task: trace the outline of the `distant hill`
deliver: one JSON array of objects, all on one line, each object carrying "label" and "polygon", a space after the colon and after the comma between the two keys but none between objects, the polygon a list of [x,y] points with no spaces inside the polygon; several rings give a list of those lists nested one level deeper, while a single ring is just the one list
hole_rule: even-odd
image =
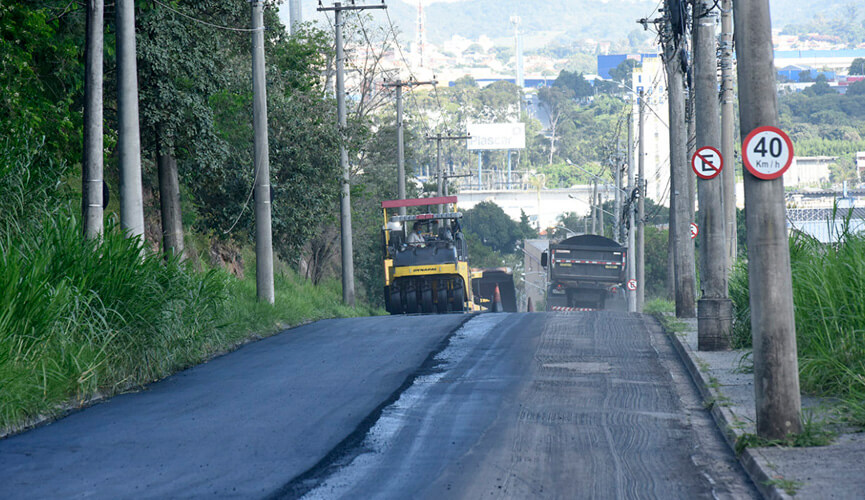
[{"label": "distant hill", "polygon": [[[655,9],[659,4],[659,0],[464,0],[452,2],[437,2],[425,5],[427,40],[433,43],[440,43],[456,34],[473,40],[485,35],[494,40],[511,36],[510,16],[517,15],[522,18],[523,31],[529,38],[540,33],[559,32],[564,39],[590,38],[613,41],[625,39],[630,32],[640,28],[635,21],[644,16],[657,16]],[[841,15],[844,5],[856,4],[851,0],[770,0],[774,27],[779,30],[790,24],[802,24],[810,22],[819,14],[828,19]],[[409,4],[402,0],[387,0],[389,15],[401,32],[404,42],[415,38],[417,11],[416,4]],[[317,0],[303,0],[304,18],[324,19],[316,12]],[[380,11],[368,11],[374,19],[386,19]],[[378,0],[361,0],[357,3],[378,3]],[[287,1],[283,6],[287,22]],[[325,5],[333,4],[331,0],[322,0]],[[865,7],[861,7],[860,13],[865,12]]]}]

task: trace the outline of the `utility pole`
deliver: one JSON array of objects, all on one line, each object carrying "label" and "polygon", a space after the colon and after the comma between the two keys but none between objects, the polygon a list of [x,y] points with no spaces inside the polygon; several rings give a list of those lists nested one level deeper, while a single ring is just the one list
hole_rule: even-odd
[{"label": "utility pole", "polygon": [[[624,201],[628,213],[627,254],[626,261],[628,280],[636,280],[636,254],[635,235],[636,231],[635,220],[635,215],[636,207],[634,203],[637,199],[634,195],[635,191],[634,153],[633,148],[634,144],[633,137],[633,114],[631,111],[628,115],[627,159],[627,187],[628,199]],[[637,291],[627,291],[628,312],[637,312]],[[637,280],[637,289],[641,288],[643,284]]]},{"label": "utility pole", "polygon": [[596,204],[598,197],[598,191],[597,180],[592,180],[592,201],[591,206],[592,228],[592,234],[598,234],[597,229],[597,218],[598,212],[596,208]]},{"label": "utility pole", "polygon": [[[745,194],[750,300],[757,430],[758,436],[769,439],[778,439],[801,431],[801,408],[789,248],[786,229],[783,179],[761,180],[743,168]],[[743,141],[757,126],[778,126],[778,117],[769,5],[769,0],[737,0],[734,10],[734,19],[737,44],[740,132]]]},{"label": "utility pole", "polygon": [[736,167],[734,144],[734,104],[733,81],[733,45],[732,0],[721,0],[721,7],[721,113],[721,151],[727,165],[722,171],[724,203],[724,209],[726,216],[726,222],[725,226],[728,249],[728,269],[732,269],[738,255],[737,242],[736,191],[735,180]]},{"label": "utility pole", "polygon": [[139,119],[134,7],[134,0],[117,0],[115,8],[117,29],[116,37],[117,53],[118,149],[120,177],[120,208],[121,228],[128,237],[140,237],[143,244],[144,234],[144,226]]},{"label": "utility pole", "polygon": [[644,147],[644,124],[645,94],[642,89],[639,94],[638,131],[639,148],[638,151],[638,175],[637,177],[639,197],[637,203],[637,233],[636,238],[637,242],[636,265],[638,287],[637,292],[637,312],[642,312],[645,300],[645,240],[644,236],[645,218],[645,206],[644,201],[646,194],[646,186],[644,174],[644,160],[645,156]]},{"label": "utility pole", "polygon": [[[622,190],[622,172],[624,164],[620,153],[616,158],[612,165],[614,176],[615,185],[614,198],[614,210],[615,216],[613,220],[613,229],[614,239],[618,242],[622,243],[623,239],[621,230],[622,226],[622,198],[621,194]],[[631,124],[628,125],[629,134],[631,134]],[[621,153],[621,144],[619,141],[618,148]]]},{"label": "utility pole", "polygon": [[334,17],[336,52],[336,92],[338,115],[338,122],[340,138],[339,145],[341,171],[340,222],[342,266],[342,283],[343,301],[347,306],[355,307],[355,295],[352,232],[350,191],[350,170],[346,145],[347,114],[346,110],[344,74],[345,60],[342,31],[344,20],[341,12],[348,10],[383,9],[388,7],[384,4],[366,5],[354,5],[353,0],[351,5],[343,5],[336,1],[332,7],[319,7],[317,11],[334,11]]},{"label": "utility pole", "polygon": [[254,166],[256,279],[257,297],[259,301],[273,304],[275,299],[272,242],[271,193],[269,166],[269,148],[268,137],[264,45],[263,0],[252,0],[252,47],[254,150]]},{"label": "utility pole", "polygon": [[676,316],[680,318],[692,318],[696,316],[695,303],[694,246],[690,236],[689,226],[693,216],[693,207],[688,210],[689,198],[688,186],[690,165],[687,156],[687,131],[686,127],[684,69],[683,64],[684,38],[683,26],[673,27],[669,17],[671,1],[667,0],[667,18],[663,29],[666,36],[661,38],[666,40],[663,48],[665,68],[668,76],[669,112],[670,117],[671,211],[670,231],[674,245],[670,252],[674,255]]},{"label": "utility pole", "polygon": [[[436,85],[436,81],[419,82],[411,81],[396,80],[396,81],[383,84],[386,87],[391,87],[396,89],[397,125],[397,134],[398,196],[400,200],[406,199],[406,186],[404,158],[404,132],[403,109],[403,98],[402,100],[403,87],[411,87],[428,84],[432,85]],[[399,207],[399,215],[406,215],[406,207]]]},{"label": "utility pole", "polygon": [[289,0],[290,31],[290,35],[295,35],[303,21],[302,16],[302,9],[301,0]]},{"label": "utility pole", "polygon": [[[599,223],[599,233],[601,236],[605,236],[604,216],[603,203],[603,193],[599,186],[597,197],[597,201],[596,205],[597,215]],[[600,187],[606,188],[606,185]]]},{"label": "utility pole", "polygon": [[103,32],[104,14],[103,0],[87,0],[87,7],[85,58],[86,62],[85,83],[84,132],[82,195],[84,234],[87,239],[98,238],[103,234],[103,102],[103,70],[104,36]]},{"label": "utility pole", "polygon": [[[470,135],[460,136],[450,136],[439,133],[433,136],[427,135],[426,140],[436,140],[436,169],[437,191],[437,196],[439,197],[443,196],[443,186],[444,178],[441,163],[441,142],[444,140],[466,140],[470,139]],[[443,210],[443,206],[439,205],[438,211],[440,212]]]},{"label": "utility pole", "polygon": [[[723,203],[723,180],[721,174],[725,168],[730,168],[728,163],[713,179],[698,179],[697,184],[700,207],[700,257],[702,270],[701,279],[702,296],[698,303],[698,350],[726,350],[730,348],[730,336],[732,325],[732,302],[728,297],[728,276],[725,213]],[[717,67],[715,27],[717,17],[711,4],[707,4],[707,0],[698,0],[693,3],[694,86],[696,134],[695,148],[698,153],[706,147],[720,148],[720,130],[719,107],[717,95]]]}]

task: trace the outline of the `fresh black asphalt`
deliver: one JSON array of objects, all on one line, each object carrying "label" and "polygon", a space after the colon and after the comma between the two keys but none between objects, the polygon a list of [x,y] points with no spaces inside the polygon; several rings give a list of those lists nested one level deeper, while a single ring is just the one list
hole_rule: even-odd
[{"label": "fresh black asphalt", "polygon": [[666,339],[647,317],[618,312],[552,313],[383,317],[324,321],[285,332],[162,381],[139,393],[123,395],[43,427],[0,441],[0,497],[17,498],[488,498],[750,498],[756,494],[714,426]]},{"label": "fresh black asphalt", "polygon": [[383,317],[321,321],[242,347],[235,352],[153,384],[141,392],[122,395],[34,430],[0,441],[0,497],[28,499],[47,498],[91,498],[264,497],[281,489],[288,481],[309,469],[347,438],[371,414],[391,397],[468,316],[448,315],[443,316]]}]

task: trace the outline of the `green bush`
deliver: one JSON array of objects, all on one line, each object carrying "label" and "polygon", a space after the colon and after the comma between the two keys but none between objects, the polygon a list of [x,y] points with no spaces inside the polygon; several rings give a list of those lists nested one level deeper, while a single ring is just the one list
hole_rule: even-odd
[{"label": "green bush", "polygon": [[[800,381],[803,390],[817,394],[843,398],[854,421],[860,425],[865,425],[865,236],[851,234],[842,229],[838,245],[825,245],[809,237],[796,232],[790,239],[792,275]],[[739,264],[730,279],[730,295],[735,307],[734,344],[738,347],[751,347],[751,333],[747,268],[747,264]]]}]

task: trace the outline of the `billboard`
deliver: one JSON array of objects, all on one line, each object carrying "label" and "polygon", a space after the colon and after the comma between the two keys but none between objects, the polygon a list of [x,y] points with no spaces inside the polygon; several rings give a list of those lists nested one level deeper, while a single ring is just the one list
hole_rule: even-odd
[{"label": "billboard", "polygon": [[467,124],[467,131],[470,136],[468,143],[468,150],[500,150],[521,149],[525,148],[525,123],[499,123],[497,124]]}]

